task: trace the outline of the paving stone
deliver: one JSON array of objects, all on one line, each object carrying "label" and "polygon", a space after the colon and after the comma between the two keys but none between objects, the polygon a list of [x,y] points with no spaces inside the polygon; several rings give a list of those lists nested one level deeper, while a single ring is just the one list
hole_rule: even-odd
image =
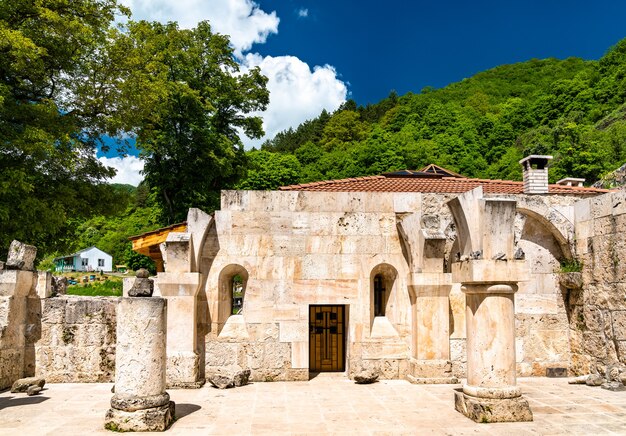
[{"label": "paving stone", "polygon": [[[623,434],[626,423],[626,398],[621,393],[570,385],[562,378],[519,378],[518,383],[529,402],[534,416],[534,422],[517,423],[478,424],[454,410],[453,391],[460,386],[413,385],[404,380],[383,380],[371,385],[356,385],[343,374],[321,374],[308,382],[292,382],[252,383],[236,389],[220,390],[207,387],[192,390],[178,389],[167,390],[176,404],[177,421],[167,431],[167,435],[260,434],[378,434],[479,435],[609,434]],[[0,434],[80,434],[111,435],[103,426],[105,412],[110,408],[112,383],[95,384],[91,383],[61,384],[46,384],[45,395],[30,397],[4,392],[0,393]]]}]

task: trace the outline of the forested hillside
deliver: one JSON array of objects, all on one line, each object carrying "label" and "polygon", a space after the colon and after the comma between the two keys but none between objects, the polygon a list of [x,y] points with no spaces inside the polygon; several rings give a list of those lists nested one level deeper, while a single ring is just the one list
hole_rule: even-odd
[{"label": "forested hillside", "polygon": [[626,161],[626,40],[622,40],[598,61],[585,61],[577,58],[536,60],[510,65],[503,65],[440,89],[425,88],[418,94],[397,95],[393,93],[379,103],[362,107],[349,100],[334,114],[324,112],[318,117],[280,134],[263,144],[262,149],[249,151],[250,167],[247,177],[237,186],[248,189],[270,189],[287,184],[376,174],[401,169],[417,169],[433,162],[470,177],[521,180],[520,158],[530,154],[550,154],[554,156],[550,177],[552,182],[564,177],[584,177],[589,185]]}]

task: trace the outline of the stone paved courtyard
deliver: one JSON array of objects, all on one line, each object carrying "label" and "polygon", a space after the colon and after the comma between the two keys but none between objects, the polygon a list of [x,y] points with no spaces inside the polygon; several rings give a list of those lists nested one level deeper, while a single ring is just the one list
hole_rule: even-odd
[{"label": "stone paved courtyard", "polygon": [[[454,410],[452,385],[412,385],[405,381],[383,381],[370,385],[356,385],[342,375],[323,374],[307,382],[256,383],[236,389],[218,390],[206,385],[198,390],[168,390],[176,404],[177,420],[166,434],[172,435],[209,434],[348,434],[507,435],[573,435],[626,434],[626,392],[612,392],[597,388],[568,385],[566,379],[528,378],[518,380],[533,409],[535,421],[531,423],[476,424]],[[0,393],[0,434],[25,436],[36,435],[70,435],[113,434],[102,429],[104,415],[109,405],[111,384],[47,384],[41,395],[32,397],[7,391]]]}]

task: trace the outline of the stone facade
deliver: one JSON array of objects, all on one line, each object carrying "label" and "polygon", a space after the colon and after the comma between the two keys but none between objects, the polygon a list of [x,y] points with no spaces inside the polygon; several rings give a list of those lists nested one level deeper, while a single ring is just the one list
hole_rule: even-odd
[{"label": "stone facade", "polygon": [[[313,304],[344,304],[348,312],[346,368],[350,376],[361,369],[376,368],[383,378],[404,378],[417,366],[431,379],[454,376],[463,378],[466,372],[465,329],[465,296],[451,278],[451,266],[458,248],[454,223],[446,202],[456,195],[409,193],[342,192],[279,192],[227,191],[222,194],[222,208],[217,212],[200,251],[199,267],[205,277],[199,293],[198,319],[199,337],[205,337],[204,349],[205,369],[207,373],[230,367],[251,368],[253,380],[294,380],[307,378],[309,366],[309,306]],[[559,262],[571,255],[572,247],[568,232],[573,233],[573,205],[579,198],[571,196],[518,196],[518,211],[515,223],[515,246],[523,249],[530,268],[529,280],[520,284],[515,298],[516,322],[517,371],[520,376],[545,375],[547,367],[568,367],[570,354],[567,311],[558,278]],[[430,267],[422,263],[417,274],[411,273],[415,260],[409,256],[398,223],[408,215],[416,216],[417,229],[442,239],[442,257],[429,259],[430,265],[440,265],[442,283],[450,283],[447,322],[438,316],[434,326],[446,324],[445,341],[437,340],[433,349],[450,359],[432,362],[440,375],[430,374],[423,364],[412,362],[429,340],[413,330],[425,308],[435,303],[416,302],[414,281]],[[389,291],[384,317],[373,316],[373,277],[379,273],[387,277]],[[244,277],[244,309],[242,314],[232,316],[229,283],[235,275]]]}]

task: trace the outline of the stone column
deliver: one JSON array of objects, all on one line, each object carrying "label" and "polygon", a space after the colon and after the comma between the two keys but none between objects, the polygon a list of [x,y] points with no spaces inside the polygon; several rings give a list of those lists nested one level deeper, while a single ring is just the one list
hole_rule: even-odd
[{"label": "stone column", "polygon": [[36,285],[37,273],[33,271],[33,264],[36,254],[36,248],[13,240],[9,250],[9,254],[6,264],[0,262],[0,390],[10,387],[17,380],[24,377],[26,340],[26,329],[28,314],[28,306],[27,302],[29,294],[33,293]]},{"label": "stone column", "polygon": [[457,410],[477,422],[499,422],[532,421],[533,417],[528,403],[516,383],[515,325],[514,294],[517,290],[517,281],[527,275],[525,261],[503,261],[476,259],[453,264],[453,278],[462,282],[462,291],[466,294],[467,374],[467,382],[463,387],[462,392],[455,392],[455,406]]},{"label": "stone column", "polygon": [[191,233],[175,233],[168,234],[165,245],[164,255],[166,272],[157,273],[157,285],[161,295],[168,300],[167,383],[168,387],[199,388],[204,384],[205,380],[200,378],[200,356],[197,350],[197,297],[202,280],[202,275],[197,272],[191,272],[195,263]]},{"label": "stone column", "polygon": [[455,392],[455,409],[476,422],[499,422],[532,421],[533,417],[528,402],[521,395],[521,390],[516,385],[515,328],[514,294],[517,290],[517,282],[528,279],[528,269],[522,253],[514,250],[514,222],[516,207],[515,201],[483,198],[482,189],[478,188],[458,197],[448,203],[455,219],[460,249],[459,262],[452,264],[452,277],[455,282],[460,282],[466,297],[467,381],[462,390]]},{"label": "stone column", "polygon": [[166,391],[166,364],[167,300],[156,297],[123,297],[117,309],[117,335],[116,358],[115,393],[111,400],[111,407],[105,416],[105,429],[117,431],[165,431],[174,419],[174,403],[170,401],[169,395]]}]

